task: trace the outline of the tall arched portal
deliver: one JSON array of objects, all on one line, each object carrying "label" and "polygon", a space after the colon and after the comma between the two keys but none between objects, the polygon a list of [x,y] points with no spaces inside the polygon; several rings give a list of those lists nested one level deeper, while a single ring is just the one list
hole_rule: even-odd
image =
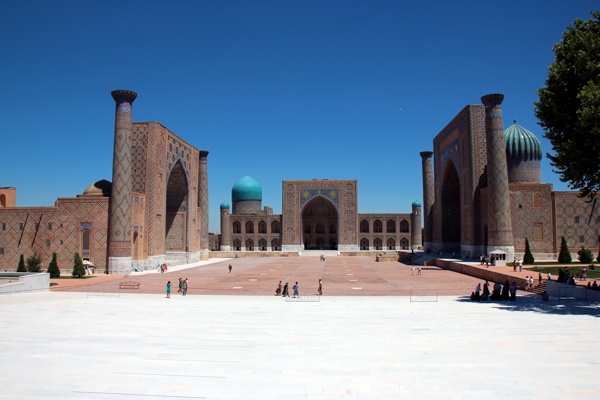
[{"label": "tall arched portal", "polygon": [[180,159],[174,165],[169,176],[166,193],[166,218],[165,241],[165,249],[167,253],[180,252],[186,252],[188,247],[187,238],[188,186],[186,173]]},{"label": "tall arched portal", "polygon": [[333,203],[322,196],[317,196],[306,203],[302,210],[302,225],[306,230],[309,226],[313,235],[305,235],[303,242],[306,249],[337,249],[338,239],[337,229],[325,229],[325,227],[338,226],[338,213],[336,208]]},{"label": "tall arched portal", "polygon": [[452,161],[448,161],[444,172],[442,184],[442,237],[444,245],[446,251],[456,251],[460,252],[461,230],[460,183],[458,173]]}]

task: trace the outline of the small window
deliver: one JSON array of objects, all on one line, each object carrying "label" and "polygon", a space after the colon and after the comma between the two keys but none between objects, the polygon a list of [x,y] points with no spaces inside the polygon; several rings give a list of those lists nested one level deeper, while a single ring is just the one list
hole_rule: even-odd
[{"label": "small window", "polygon": [[3,255],[4,253],[4,248],[0,248],[0,255]]},{"label": "small window", "polygon": [[63,245],[63,240],[60,240],[59,243],[61,245]]},{"label": "small window", "polygon": [[37,222],[35,225],[35,229],[36,231],[39,230],[39,225]]},{"label": "small window", "polygon": [[48,223],[47,226],[48,226],[48,230],[52,230],[52,223]]},{"label": "small window", "polygon": [[2,230],[5,231],[6,229],[6,223],[2,223]]},{"label": "small window", "polygon": [[585,243],[585,237],[586,236],[582,235],[580,237],[580,243],[583,243],[581,244]]},{"label": "small window", "polygon": [[63,224],[62,223],[58,226],[61,228],[63,228]]},{"label": "small window", "polygon": [[22,231],[23,229],[23,223],[19,223],[19,230]]},{"label": "small window", "polygon": [[575,223],[580,223],[580,216],[576,216],[575,219]]},{"label": "small window", "polygon": [[49,248],[51,244],[50,240],[48,238],[46,241],[46,247],[48,247]]}]

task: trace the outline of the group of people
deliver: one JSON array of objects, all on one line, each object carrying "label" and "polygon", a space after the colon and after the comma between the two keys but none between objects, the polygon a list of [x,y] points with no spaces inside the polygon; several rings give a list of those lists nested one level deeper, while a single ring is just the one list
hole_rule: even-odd
[{"label": "group of people", "polygon": [[[526,276],[525,281],[525,290],[531,291],[534,287],[534,278],[535,277],[531,276],[532,277]],[[541,273],[538,273],[538,286],[541,286],[542,284],[542,277]],[[548,273],[548,279],[550,279],[550,273]]]},{"label": "group of people", "polygon": [[510,285],[508,279],[503,285],[496,281],[490,293],[489,282],[485,281],[482,289],[482,285],[478,283],[471,295],[471,300],[479,301],[480,300],[516,300],[516,295],[517,287],[516,282],[513,281]]},{"label": "group of people", "polygon": [[486,267],[489,267],[491,265],[495,265],[495,261],[494,257],[486,254],[482,253],[480,257],[480,265],[486,265]]},{"label": "group of people", "polygon": [[[417,275],[422,275],[422,267],[423,266],[419,265],[416,267],[417,271]],[[413,263],[411,266],[411,275],[414,275],[415,273],[415,266]]]},{"label": "group of people", "polygon": [[[290,297],[289,292],[289,286],[287,281],[282,287],[282,281],[279,281],[278,288],[277,286],[276,292],[276,296]],[[299,292],[299,285],[297,281],[293,287],[293,296],[294,298],[298,298],[300,297]]]},{"label": "group of people", "polygon": [[[184,297],[187,293],[188,287],[188,278],[182,279],[184,278],[179,278],[178,291],[179,293],[180,291]],[[167,281],[166,292],[166,298],[170,298],[171,291],[172,287],[171,281]]]}]

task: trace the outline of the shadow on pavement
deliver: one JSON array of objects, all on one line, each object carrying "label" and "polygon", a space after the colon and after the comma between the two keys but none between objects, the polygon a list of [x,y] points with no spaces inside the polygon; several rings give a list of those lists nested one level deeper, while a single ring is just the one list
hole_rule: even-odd
[{"label": "shadow on pavement", "polygon": [[514,301],[494,301],[490,300],[484,301],[472,301],[469,296],[463,296],[456,300],[460,302],[485,303],[494,304],[497,309],[501,310],[519,312],[536,312],[544,314],[565,315],[587,315],[595,317],[600,317],[600,303],[595,303],[576,300],[567,300],[551,298],[546,302],[542,301],[540,296],[525,296],[519,297]]}]

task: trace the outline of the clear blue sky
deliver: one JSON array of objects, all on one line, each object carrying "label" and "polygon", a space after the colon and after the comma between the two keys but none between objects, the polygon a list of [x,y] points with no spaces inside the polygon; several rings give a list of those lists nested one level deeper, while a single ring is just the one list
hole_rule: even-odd
[{"label": "clear blue sky", "polygon": [[[590,19],[590,10],[600,8],[600,1],[327,1],[115,1],[111,0],[31,1],[0,0],[0,117],[1,155],[0,185],[17,187],[17,206],[52,206],[57,197],[74,197],[98,179],[112,180],[112,152],[114,128],[114,104],[109,91],[120,88],[139,92],[133,108],[133,121],[158,121],[196,148],[209,150],[210,231],[219,232],[219,204],[231,200],[231,186],[247,173],[263,186],[263,204],[281,213],[281,180],[322,178],[358,180],[360,212],[410,212],[411,202],[422,199],[421,150],[431,150],[433,137],[466,105],[479,103],[482,94],[504,92],[503,114],[507,128],[514,119],[541,139],[543,133],[533,114],[536,90],[544,85],[548,67],[554,58],[552,47],[574,18]],[[568,190],[544,158],[541,181],[554,184],[555,190]],[[543,152],[552,151],[548,141],[542,140]]]}]

